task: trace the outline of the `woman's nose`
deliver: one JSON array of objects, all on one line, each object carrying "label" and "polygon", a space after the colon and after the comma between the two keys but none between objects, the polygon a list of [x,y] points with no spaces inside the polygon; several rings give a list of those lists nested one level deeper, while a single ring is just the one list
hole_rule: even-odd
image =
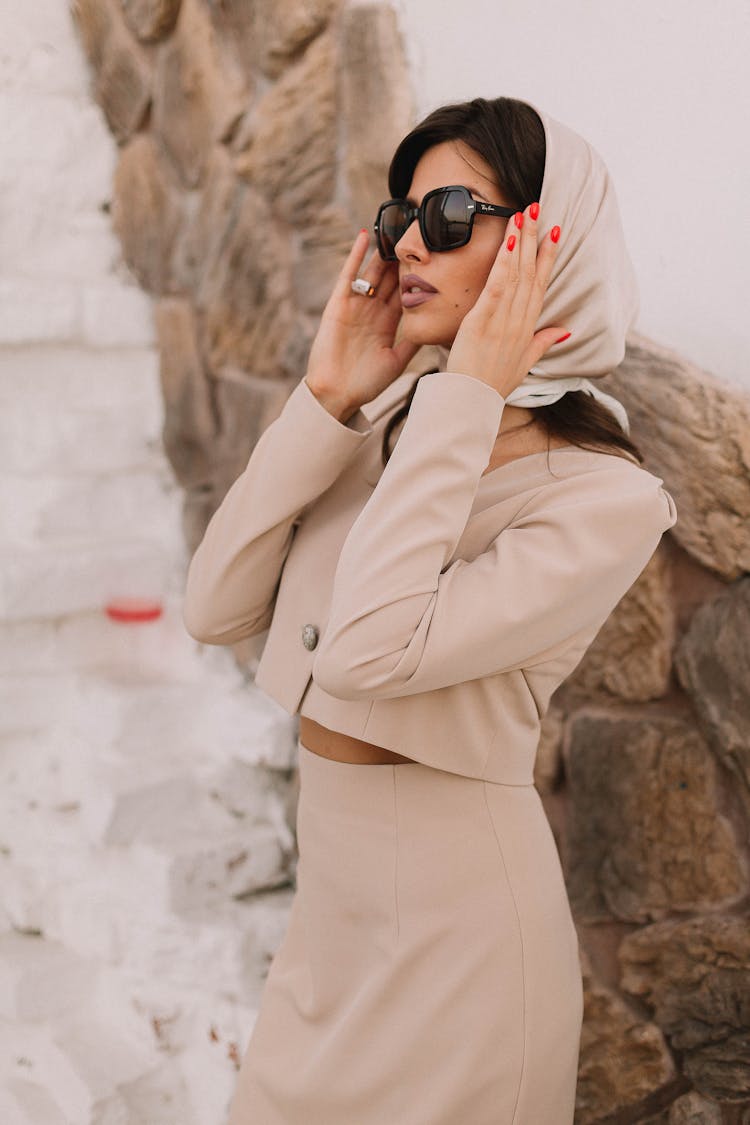
[{"label": "woman's nose", "polygon": [[423,260],[428,256],[428,252],[424,244],[416,217],[411,222],[395,246],[394,251],[399,260]]}]

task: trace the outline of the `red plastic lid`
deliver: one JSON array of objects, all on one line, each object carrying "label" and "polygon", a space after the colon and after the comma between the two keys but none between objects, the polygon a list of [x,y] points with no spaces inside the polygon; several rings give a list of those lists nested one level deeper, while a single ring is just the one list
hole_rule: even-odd
[{"label": "red plastic lid", "polygon": [[143,622],[155,620],[162,616],[163,610],[162,604],[152,599],[122,597],[112,600],[106,605],[105,610],[110,619],[120,622]]}]

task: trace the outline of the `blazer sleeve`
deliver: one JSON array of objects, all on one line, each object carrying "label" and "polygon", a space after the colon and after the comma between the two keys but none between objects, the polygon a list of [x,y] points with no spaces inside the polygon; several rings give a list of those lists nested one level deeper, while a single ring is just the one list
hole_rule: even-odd
[{"label": "blazer sleeve", "polygon": [[676,507],[661,480],[625,459],[612,457],[612,464],[539,488],[484,552],[469,562],[459,558],[448,564],[469,517],[480,478],[490,459],[505,401],[495,389],[463,373],[439,372],[421,377],[400,437],[373,493],[352,526],[337,562],[329,621],[317,647],[312,675],[325,692],[346,700],[397,698],[552,660],[580,630],[599,628],[647,564],[664,530],[676,523]]},{"label": "blazer sleeve", "polygon": [[188,567],[182,619],[189,634],[207,644],[229,645],[264,630],[270,624],[281,572],[301,513],[333,483],[369,435],[373,425],[359,408],[344,424],[334,417],[319,401],[303,378],[290,394],[277,418],[262,433],[242,474],[235,481],[212,516]]}]

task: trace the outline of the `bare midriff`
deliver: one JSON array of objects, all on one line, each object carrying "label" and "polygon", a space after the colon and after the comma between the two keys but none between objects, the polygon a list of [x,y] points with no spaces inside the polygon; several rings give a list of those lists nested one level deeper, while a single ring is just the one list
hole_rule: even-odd
[{"label": "bare midriff", "polygon": [[413,762],[414,760],[382,747],[330,729],[305,716],[300,716],[299,725],[299,738],[303,745],[312,752],[333,760],[353,764],[396,764]]}]

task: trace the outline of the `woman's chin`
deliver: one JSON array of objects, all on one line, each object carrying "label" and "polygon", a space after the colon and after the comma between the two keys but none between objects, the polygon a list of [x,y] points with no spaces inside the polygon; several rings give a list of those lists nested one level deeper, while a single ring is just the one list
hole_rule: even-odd
[{"label": "woman's chin", "polygon": [[454,325],[446,326],[434,321],[430,323],[427,318],[421,318],[404,315],[401,322],[401,338],[419,347],[428,346],[441,346],[450,348],[455,338],[457,329]]}]

